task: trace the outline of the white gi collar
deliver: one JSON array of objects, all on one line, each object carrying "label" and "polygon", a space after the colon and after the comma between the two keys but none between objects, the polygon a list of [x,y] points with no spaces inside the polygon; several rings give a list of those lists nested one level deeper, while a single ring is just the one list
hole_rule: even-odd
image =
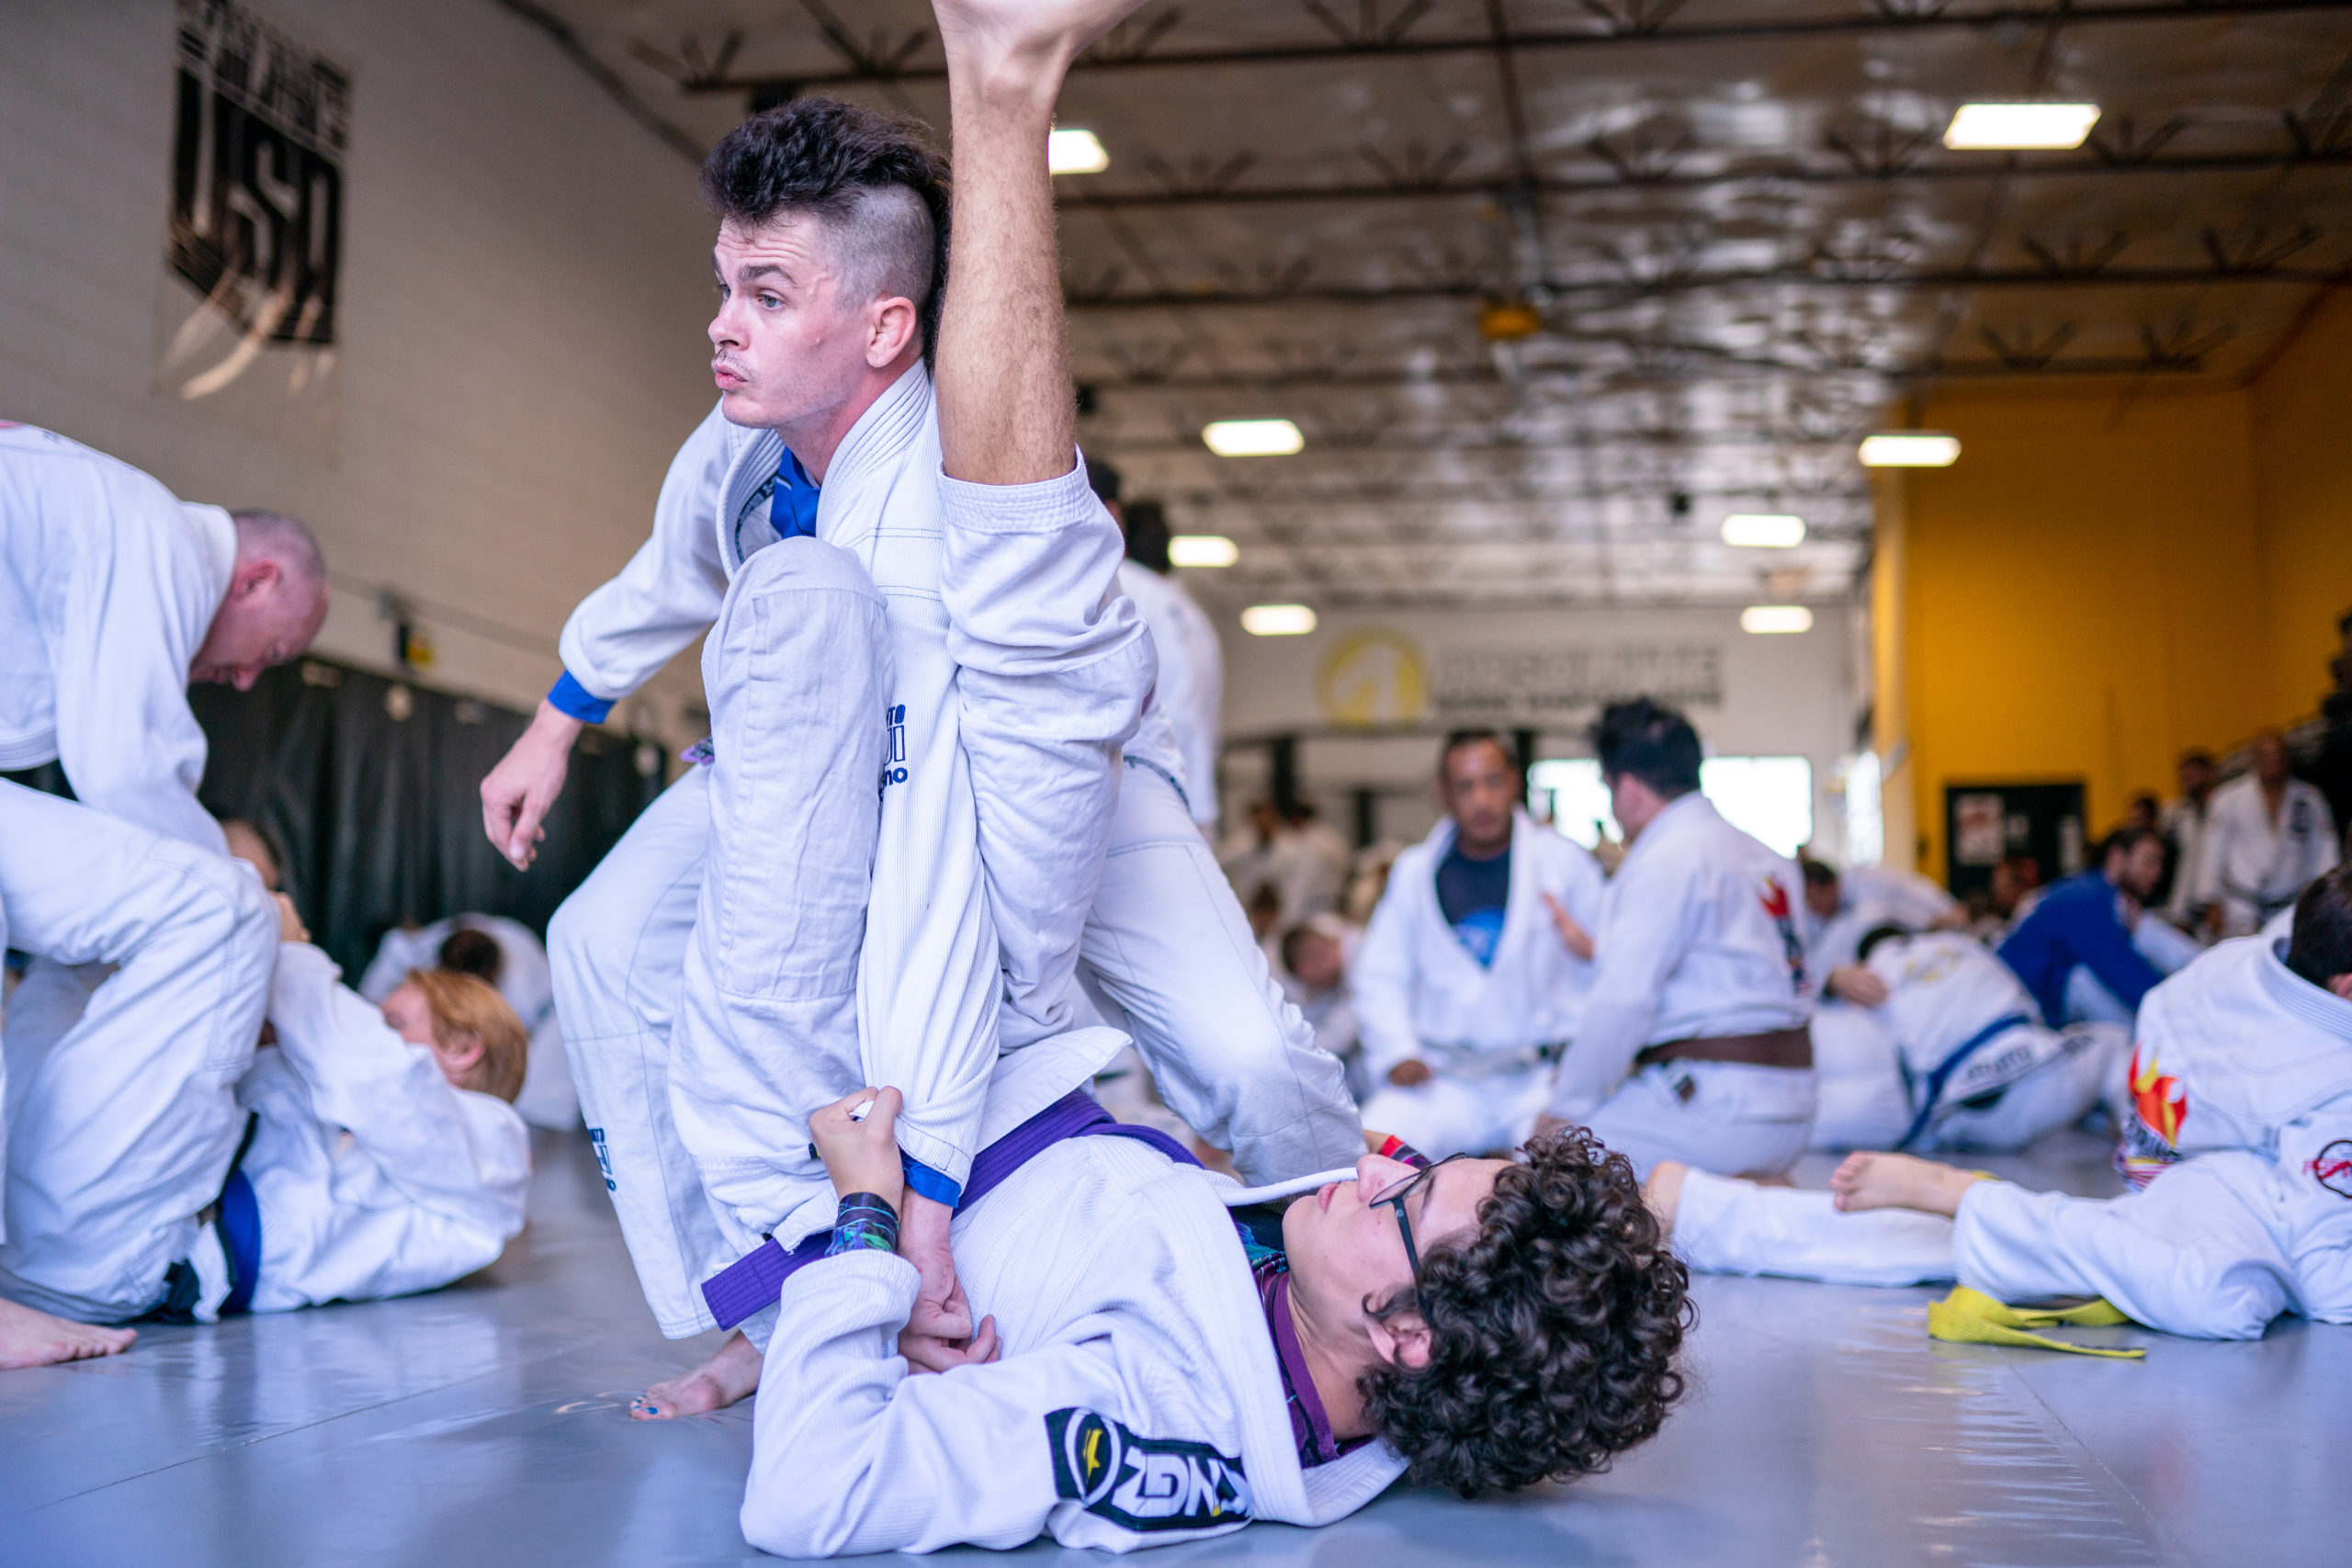
[{"label": "white gi collar", "polygon": [[183,518],[199,543],[205,566],[214,586],[213,600],[216,606],[225,600],[233,578],[236,549],[236,533],[234,522],[225,509],[214,505],[181,502]]},{"label": "white gi collar", "polygon": [[2352,1003],[2302,978],[2286,966],[2280,954],[2285,943],[2264,943],[2256,968],[2267,994],[2284,1010],[2326,1033],[2352,1042]]},{"label": "white gi collar", "polygon": [[[880,496],[896,505],[910,499],[901,491],[893,498],[891,482],[915,445],[927,439],[934,448],[932,387],[924,365],[914,363],[861,414],[838,446],[820,487],[817,536],[866,558],[881,524],[882,505],[865,503],[880,481]],[[775,431],[752,431],[733,457],[721,490],[717,519],[721,563],[730,581],[751,552],[774,538],[763,524],[749,545],[738,536],[735,522],[751,494],[774,473],[784,459],[785,446]],[[936,498],[924,499],[919,514],[902,519],[910,532],[936,531]],[[935,490],[936,460],[931,466]]]}]

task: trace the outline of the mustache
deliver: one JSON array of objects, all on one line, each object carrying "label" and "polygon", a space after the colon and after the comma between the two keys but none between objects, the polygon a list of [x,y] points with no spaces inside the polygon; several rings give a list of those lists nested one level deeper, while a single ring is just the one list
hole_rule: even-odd
[{"label": "mustache", "polygon": [[724,370],[746,379],[750,378],[748,368],[730,355],[718,355],[713,356],[711,367],[714,371]]}]

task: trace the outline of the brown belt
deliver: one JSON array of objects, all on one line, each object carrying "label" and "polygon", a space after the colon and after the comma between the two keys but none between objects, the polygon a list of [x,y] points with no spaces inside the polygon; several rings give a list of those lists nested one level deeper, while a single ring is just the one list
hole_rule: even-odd
[{"label": "brown belt", "polygon": [[1757,1033],[1717,1037],[1693,1037],[1645,1047],[1634,1059],[1638,1067],[1676,1060],[1704,1061],[1775,1067],[1805,1069],[1814,1066],[1814,1051],[1807,1025]]}]

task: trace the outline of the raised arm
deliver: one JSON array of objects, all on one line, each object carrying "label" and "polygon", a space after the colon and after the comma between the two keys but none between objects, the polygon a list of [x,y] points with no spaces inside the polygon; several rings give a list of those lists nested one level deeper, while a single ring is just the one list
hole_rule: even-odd
[{"label": "raised arm", "polygon": [[947,58],[956,167],[949,270],[934,376],[942,448],[945,556],[942,577],[980,844],[1006,976],[1004,1044],[1016,1045],[1070,1026],[1064,1011],[1084,920],[1102,872],[1118,787],[1119,749],[1136,729],[1156,671],[1139,614],[1114,588],[1122,547],[1116,525],[1086,486],[1077,453],[1046,144],[1062,75],[1079,51],[1133,7],[1136,0],[941,0],[937,7]]}]

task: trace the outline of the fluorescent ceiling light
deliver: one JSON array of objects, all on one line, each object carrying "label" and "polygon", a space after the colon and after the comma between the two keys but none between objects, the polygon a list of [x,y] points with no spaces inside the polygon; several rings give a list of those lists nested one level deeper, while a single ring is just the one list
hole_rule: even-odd
[{"label": "fluorescent ceiling light", "polygon": [[2098,106],[2086,103],[1972,103],[1960,106],[1943,137],[1943,145],[1951,150],[2066,150],[2081,146],[2100,116]]},{"label": "fluorescent ceiling light", "polygon": [[1315,631],[1317,617],[1311,607],[1298,604],[1272,604],[1250,606],[1242,611],[1241,619],[1243,629],[1251,635],[1264,637],[1305,635]]},{"label": "fluorescent ceiling light", "polygon": [[1108,152],[1093,131],[1082,129],[1057,129],[1049,131],[1048,152],[1049,174],[1056,175],[1101,172],[1109,165]]},{"label": "fluorescent ceiling light", "polygon": [[1228,537],[1212,535],[1176,535],[1170,538],[1169,555],[1171,566],[1186,568],[1226,568],[1234,565],[1239,556],[1237,545]]},{"label": "fluorescent ceiling light", "polygon": [[1877,433],[1866,437],[1858,447],[1859,459],[1865,467],[1897,467],[1939,468],[1951,466],[1961,453],[1961,444],[1955,436],[1940,432],[1893,431]]},{"label": "fluorescent ceiling light", "polygon": [[1726,516],[1722,524],[1721,536],[1726,545],[1747,547],[1785,548],[1799,545],[1806,537],[1806,525],[1802,518],[1792,514],[1750,513],[1734,513]]},{"label": "fluorescent ceiling light", "polygon": [[1300,451],[1304,446],[1303,435],[1292,420],[1270,419],[1220,421],[1206,424],[1202,433],[1204,443],[1213,453],[1222,457],[1238,457],[1288,455]]},{"label": "fluorescent ceiling light", "polygon": [[1809,608],[1800,605],[1755,605],[1743,610],[1739,618],[1743,632],[1758,635],[1804,633],[1811,629],[1814,617]]}]

